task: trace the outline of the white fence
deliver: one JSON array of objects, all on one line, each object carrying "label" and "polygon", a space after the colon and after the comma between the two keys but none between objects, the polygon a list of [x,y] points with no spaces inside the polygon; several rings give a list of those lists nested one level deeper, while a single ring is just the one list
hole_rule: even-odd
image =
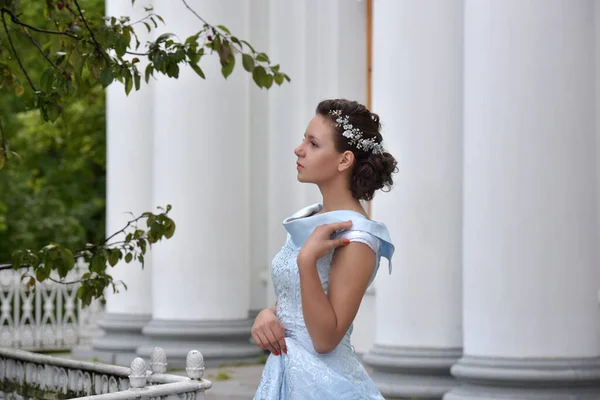
[{"label": "white fence", "polygon": [[65,359],[18,350],[0,348],[0,397],[9,400],[48,400],[71,399],[118,400],[141,399],[164,400],[196,400],[205,399],[204,392],[212,386],[211,382],[202,378],[205,369],[202,354],[195,350],[189,352],[186,360],[188,377],[166,374],[167,360],[164,350],[156,347],[152,353],[150,364],[140,358],[135,358],[131,364],[131,368]]},{"label": "white fence", "polygon": [[[89,307],[82,309],[80,301],[75,297],[80,284],[63,285],[47,280],[37,286],[35,291],[28,290],[20,278],[23,271],[3,270],[0,273],[0,347],[5,347],[32,350],[66,350],[78,345],[89,344],[94,336],[100,334],[96,322],[102,310],[102,306],[98,301],[94,301]],[[80,259],[75,267],[66,278],[67,282],[79,280],[87,270],[88,265]],[[58,279],[57,275],[52,278]]]}]

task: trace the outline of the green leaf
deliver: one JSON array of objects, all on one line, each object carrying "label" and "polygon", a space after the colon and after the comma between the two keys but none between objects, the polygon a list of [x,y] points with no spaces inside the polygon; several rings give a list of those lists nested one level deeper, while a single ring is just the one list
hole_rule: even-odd
[{"label": "green leaf", "polygon": [[151,215],[147,217],[146,223],[147,227],[149,227],[155,222],[156,218],[154,215]]},{"label": "green leaf", "polygon": [[50,122],[54,122],[60,115],[62,111],[62,107],[59,104],[55,103],[48,103],[45,107],[45,112]]},{"label": "green leaf", "polygon": [[130,263],[131,262],[133,257],[132,253],[127,253],[125,257],[125,261],[126,263]]},{"label": "green leaf", "polygon": [[48,265],[43,268],[38,268],[36,271],[36,278],[38,282],[42,282],[48,278],[50,274],[50,268],[46,268],[51,266]]},{"label": "green leaf", "polygon": [[254,60],[252,56],[248,54],[244,53],[242,55],[242,60],[244,69],[249,72],[251,72],[253,71],[255,66],[254,64]]},{"label": "green leaf", "polygon": [[206,77],[201,68],[196,64],[191,63],[190,66],[202,79],[206,79]]},{"label": "green leaf", "polygon": [[106,264],[107,260],[100,254],[96,254],[92,259],[90,265],[90,271],[98,273],[100,273],[104,272],[106,268]]},{"label": "green leaf", "polygon": [[100,78],[100,82],[105,89],[108,86],[113,82],[114,78],[113,72],[111,67],[110,66],[106,66],[104,70],[102,72]]},{"label": "green leaf", "polygon": [[113,267],[118,263],[119,259],[119,250],[117,249],[113,249],[110,253],[108,259],[109,264],[112,268]]},{"label": "green leaf", "polygon": [[142,252],[142,254],[145,254],[147,250],[147,243],[145,239],[139,239],[138,241],[138,245],[140,248]]},{"label": "green leaf", "polygon": [[279,85],[282,85],[284,81],[284,75],[280,73],[276,73],[274,76],[274,78],[275,82]]},{"label": "green leaf", "polygon": [[168,65],[167,70],[167,75],[170,77],[178,78],[179,76],[179,67],[177,63],[171,61]]},{"label": "green leaf", "polygon": [[153,68],[152,64],[148,64],[146,67],[145,72],[145,79],[146,83],[148,83],[151,75],[153,74]]},{"label": "green leaf", "polygon": [[63,248],[62,251],[62,255],[63,267],[64,275],[61,275],[61,271],[59,268],[59,274],[62,278],[66,277],[67,273],[73,269],[75,265],[75,259],[73,254],[71,250],[67,248]]},{"label": "green leaf", "polygon": [[219,36],[215,37],[211,43],[212,45],[212,49],[218,52],[220,51],[221,47],[221,40]]},{"label": "green leaf", "polygon": [[274,78],[273,79],[273,75],[267,74],[263,79],[264,87],[268,89],[272,86]]},{"label": "green leaf", "polygon": [[247,41],[243,40],[240,41],[245,44],[253,53],[257,53],[256,52],[252,46]]},{"label": "green leaf", "polygon": [[92,296],[92,292],[90,287],[86,285],[81,285],[77,292],[77,296],[80,300],[82,302],[82,306],[85,307],[89,306],[91,304]]},{"label": "green leaf", "polygon": [[141,75],[136,71],[134,75],[134,77],[135,87],[136,91],[140,90],[141,84]]},{"label": "green leaf", "polygon": [[144,22],[143,23],[146,27],[149,34],[151,31],[151,27],[148,23]]},{"label": "green leaf", "polygon": [[260,87],[264,87],[264,77],[266,76],[266,72],[263,66],[257,66],[253,71],[253,79],[256,84]]},{"label": "green leaf", "polygon": [[60,53],[57,58],[55,64],[58,65],[62,64],[67,58],[65,53]]},{"label": "green leaf", "polygon": [[231,75],[235,65],[235,57],[231,57],[227,63],[222,67],[222,75],[226,78]]},{"label": "green leaf", "polygon": [[54,70],[53,68],[49,68],[44,71],[41,77],[40,82],[40,89],[44,92],[49,92],[52,90],[52,86],[54,78]]},{"label": "green leaf", "polygon": [[24,255],[22,250],[18,250],[14,252],[13,251],[11,259],[12,257],[11,263],[14,270],[19,269],[19,268],[23,263]]},{"label": "green leaf", "polygon": [[291,81],[290,77],[286,74],[283,74],[286,81],[287,80],[289,82]]},{"label": "green leaf", "polygon": [[217,27],[225,32],[230,35],[231,33],[226,27],[222,25],[218,25]]},{"label": "green leaf", "polygon": [[158,44],[165,41],[169,38],[175,35],[171,33],[165,33],[163,34],[162,34],[157,38],[155,42]]},{"label": "green leaf", "polygon": [[132,75],[130,75],[125,78],[125,87],[126,95],[128,95],[132,89],[133,85],[133,80],[131,76]]},{"label": "green leaf", "polygon": [[268,56],[264,53],[259,53],[256,58],[258,61],[265,62],[269,62],[269,60]]},{"label": "green leaf", "polygon": [[173,235],[175,231],[175,222],[171,220],[169,224],[167,226],[165,233],[165,237],[168,239],[170,239]]}]

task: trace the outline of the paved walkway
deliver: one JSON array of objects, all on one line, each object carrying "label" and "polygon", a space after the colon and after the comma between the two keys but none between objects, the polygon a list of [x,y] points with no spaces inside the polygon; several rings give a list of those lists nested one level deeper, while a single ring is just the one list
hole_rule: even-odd
[{"label": "paved walkway", "polygon": [[213,382],[213,387],[206,392],[206,400],[223,400],[227,399],[234,400],[245,400],[252,399],[258,385],[264,365],[255,365],[228,367],[208,368],[205,372],[205,377]]}]

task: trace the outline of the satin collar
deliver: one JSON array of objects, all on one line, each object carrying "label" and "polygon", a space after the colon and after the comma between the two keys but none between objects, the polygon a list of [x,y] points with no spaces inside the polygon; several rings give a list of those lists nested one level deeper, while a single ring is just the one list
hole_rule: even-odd
[{"label": "satin collar", "polygon": [[322,210],[322,204],[315,204],[304,208],[284,220],[283,224],[285,228],[290,235],[293,242],[297,247],[301,247],[316,227],[320,225],[337,222],[352,220],[353,224],[350,230],[367,232],[375,236],[381,240],[380,256],[388,259],[390,275],[392,268],[391,259],[395,249],[385,224],[370,220],[366,218],[361,214],[355,211],[347,210],[336,210],[319,214],[316,214]]}]

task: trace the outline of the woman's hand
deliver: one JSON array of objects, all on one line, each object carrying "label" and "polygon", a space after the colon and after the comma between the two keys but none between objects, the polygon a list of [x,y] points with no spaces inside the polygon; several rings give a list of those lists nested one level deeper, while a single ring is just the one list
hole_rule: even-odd
[{"label": "woman's hand", "polygon": [[264,350],[268,350],[276,356],[283,352],[287,354],[287,349],[284,338],[285,334],[285,329],[275,314],[272,309],[264,309],[256,316],[251,332],[253,338],[259,347]]},{"label": "woman's hand", "polygon": [[352,221],[345,221],[322,225],[315,228],[302,247],[297,257],[297,262],[299,267],[304,264],[314,264],[317,260],[325,255],[332,250],[338,247],[348,245],[351,241],[341,238],[332,240],[331,236],[338,231],[351,229]]}]

